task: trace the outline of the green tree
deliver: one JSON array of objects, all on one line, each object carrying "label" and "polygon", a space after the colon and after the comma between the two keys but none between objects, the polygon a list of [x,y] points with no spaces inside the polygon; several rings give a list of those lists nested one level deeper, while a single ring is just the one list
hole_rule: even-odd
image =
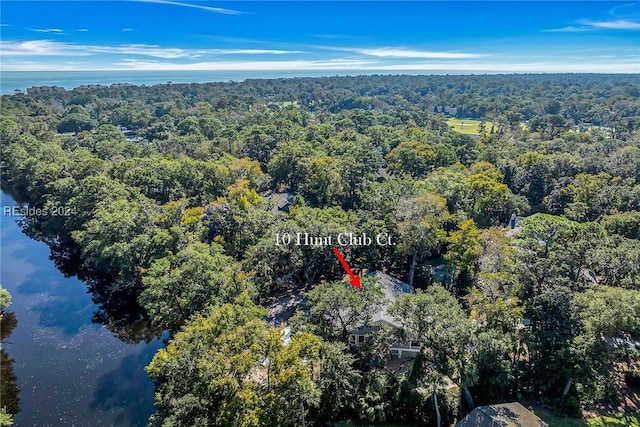
[{"label": "green tree", "polygon": [[636,291],[604,286],[597,286],[582,293],[578,293],[573,297],[579,314],[581,326],[581,334],[575,337],[571,348],[573,357],[576,361],[575,380],[580,383],[582,401],[586,404],[593,404],[600,400],[618,399],[620,391],[618,384],[611,372],[615,371],[612,363],[615,359],[615,347],[609,344],[614,340],[620,342],[618,349],[630,350],[623,337],[636,336],[640,331],[640,293]]},{"label": "green tree", "polygon": [[318,383],[321,393],[320,404],[318,410],[318,418],[322,420],[336,420],[352,414],[355,404],[354,396],[356,395],[361,375],[354,367],[356,360],[352,354],[348,353],[345,345],[340,343],[323,342],[320,348],[320,371],[318,375]]},{"label": "green tree", "polygon": [[[525,196],[532,206],[540,206],[545,196],[549,193],[552,182],[552,175],[549,169],[549,162],[546,156],[536,152],[528,152],[519,156],[516,160],[516,173],[513,180],[518,193]],[[558,178],[563,175],[557,174]],[[557,171],[563,173],[567,171]]]},{"label": "green tree", "polygon": [[14,423],[12,414],[8,413],[4,407],[0,407],[0,426],[4,427],[7,426],[12,426]]},{"label": "green tree", "polygon": [[208,139],[212,140],[218,136],[222,130],[223,124],[218,118],[213,115],[207,115],[207,116],[199,118],[198,122],[199,124],[201,133]]},{"label": "green tree", "polygon": [[272,156],[278,142],[273,134],[277,129],[271,125],[265,126],[255,125],[248,127],[244,133],[242,153],[250,158],[259,161],[262,167],[266,167]]},{"label": "green tree", "polygon": [[294,141],[290,142],[284,142],[279,145],[279,149],[268,164],[268,170],[273,182],[273,186],[277,188],[279,185],[284,184],[292,191],[296,191],[305,178],[304,174],[305,170],[305,164],[314,152],[312,145],[305,141]]},{"label": "green tree", "polygon": [[341,146],[340,161],[342,179],[345,184],[346,198],[343,204],[346,208],[353,208],[359,204],[359,194],[376,175],[379,169],[382,165],[381,157],[369,141],[364,141],[360,144],[355,143],[347,144]]},{"label": "green tree", "polygon": [[448,376],[458,384],[463,391],[469,408],[473,409],[473,401],[469,388],[475,384],[478,378],[476,362],[474,362],[472,341],[474,336],[474,327],[457,301],[444,287],[436,284],[429,286],[426,291],[413,294],[402,294],[390,308],[389,313],[401,322],[409,335],[416,337],[423,345],[421,351],[442,375]]},{"label": "green tree", "polygon": [[531,300],[531,328],[529,342],[529,349],[531,356],[531,369],[533,376],[534,387],[540,392],[547,396],[557,399],[561,398],[575,377],[574,367],[575,363],[570,346],[578,334],[579,320],[576,308],[572,300],[572,294],[569,288],[559,285],[549,285],[542,288],[541,292]]},{"label": "green tree", "polygon": [[200,134],[200,124],[197,118],[192,116],[190,116],[180,121],[177,125],[176,128],[181,135],[196,134]]},{"label": "green tree", "polygon": [[481,162],[473,165],[469,170],[469,174],[467,178],[469,189],[465,203],[467,207],[467,211],[479,226],[485,226],[505,224],[514,210],[527,211],[528,207],[525,202],[519,200],[512,194],[507,185],[502,182],[504,176],[492,165],[485,162]]},{"label": "green tree", "polygon": [[300,192],[311,205],[319,207],[334,206],[340,203],[343,199],[346,191],[345,184],[342,178],[341,169],[342,166],[340,160],[330,156],[318,156],[309,158],[303,163],[304,172],[303,174],[304,178],[299,188]]},{"label": "green tree", "polygon": [[382,369],[374,369],[369,371],[364,372],[360,384],[357,403],[357,410],[361,419],[365,419],[371,422],[385,422],[393,411],[393,398],[392,391],[395,387],[397,381],[393,373]]},{"label": "green tree", "polygon": [[452,277],[455,285],[457,289],[464,292],[472,283],[475,277],[477,269],[477,262],[480,255],[479,230],[476,227],[472,219],[461,222],[457,230],[450,232],[447,241],[447,251],[444,257]]},{"label": "green tree", "polygon": [[362,286],[359,290],[348,284],[340,282],[320,285],[305,294],[311,305],[309,314],[311,323],[317,326],[318,334],[328,340],[337,340],[348,344],[349,332],[369,323],[372,317],[380,308],[383,303],[384,294],[379,283],[375,279],[364,278],[362,282]]},{"label": "green tree", "polygon": [[69,200],[68,205],[71,211],[76,213],[64,222],[69,233],[75,230],[80,230],[85,223],[91,219],[94,212],[95,207],[103,203],[108,204],[120,199],[126,199],[136,193],[135,189],[129,189],[121,183],[102,174],[97,174],[88,176],[76,182]]},{"label": "green tree", "polygon": [[388,363],[392,356],[391,351],[391,347],[398,342],[400,338],[397,330],[392,326],[383,322],[378,329],[373,331],[368,334],[364,345],[358,347],[361,351],[359,355],[362,363],[367,367],[382,368]]},{"label": "green tree", "polygon": [[263,426],[267,425],[298,426],[319,405],[321,389],[314,379],[321,363],[319,338],[304,332],[295,333],[287,344],[283,340],[282,329],[269,329],[262,319],[267,312],[251,302],[245,292],[231,303],[212,308],[207,316],[194,316],[164,349],[160,350],[147,368],[148,375],[160,381],[155,403],[158,410],[150,420],[150,425],[201,426]]},{"label": "green tree", "polygon": [[0,286],[0,386],[0,426],[8,426],[13,425],[13,416],[19,412],[20,408],[20,397],[19,399],[20,388],[17,383],[17,377],[14,371],[14,361],[5,350],[3,346],[4,341],[11,335],[18,323],[15,313],[6,311],[6,309],[11,303],[11,297],[8,291]]},{"label": "green tree", "polygon": [[601,223],[602,225],[609,234],[617,234],[626,237],[626,238],[640,240],[640,212],[636,211],[632,211],[628,212],[621,212],[603,216]]},{"label": "green tree", "polygon": [[72,231],[72,236],[82,249],[83,265],[87,270],[104,279],[113,279],[112,288],[125,290],[135,288],[138,283],[140,268],[147,268],[154,257],[160,255],[164,255],[169,247],[170,237],[158,230],[154,225],[154,218],[158,212],[156,206],[147,199],[142,198],[133,200],[119,199],[112,202],[103,201],[96,206],[93,218],[86,222],[83,230]]},{"label": "green tree", "polygon": [[223,254],[221,247],[216,244],[209,245],[197,242],[193,243],[174,255],[158,259],[152,263],[142,280],[144,288],[138,300],[148,313],[153,323],[163,328],[175,330],[194,314],[203,312],[209,305],[217,305],[231,302],[242,292],[251,292],[251,287],[244,274],[235,269],[231,258]]},{"label": "green tree", "polygon": [[[297,287],[301,282],[311,286],[322,279],[330,281],[340,278],[344,275],[344,271],[333,254],[330,246],[304,244],[305,237],[330,236],[335,243],[339,233],[344,233],[348,231],[357,232],[355,213],[345,211],[338,207],[320,209],[297,205],[291,208],[288,218],[277,221],[266,231],[261,239],[249,249],[243,262],[247,271],[255,272],[256,285],[262,292],[275,287]],[[350,260],[352,248],[345,247],[342,254]],[[283,236],[288,236],[292,241],[283,242]],[[298,238],[302,244],[296,245]]]},{"label": "green tree", "polygon": [[584,292],[575,295],[574,300],[580,312],[580,317],[585,327],[586,332],[594,335],[599,339],[606,339],[626,333],[634,335],[640,333],[640,292],[633,290],[623,289],[607,286],[597,286]]},{"label": "green tree", "polygon": [[244,416],[231,406],[241,392],[247,393],[246,380],[260,367],[264,357],[264,345],[268,336],[268,331],[262,318],[267,311],[253,304],[247,294],[243,294],[233,302],[212,309],[208,316],[196,316],[175,335],[166,348],[160,349],[146,369],[150,377],[160,381],[156,394],[156,412],[151,418],[149,425],[178,426],[205,426],[228,425],[221,420],[230,420]]},{"label": "green tree", "polygon": [[413,285],[415,271],[420,257],[426,255],[439,249],[445,238],[445,233],[441,226],[448,216],[445,200],[440,196],[429,193],[422,193],[416,196],[402,200],[398,204],[396,211],[397,230],[399,238],[398,251],[410,257],[409,265],[408,284]]},{"label": "green tree", "polygon": [[213,241],[223,246],[226,253],[238,260],[245,256],[249,247],[258,243],[265,230],[274,224],[274,215],[263,207],[263,199],[254,191],[241,184],[231,188],[228,197],[219,198],[213,203],[207,206],[205,210],[204,224],[208,227],[208,237]]},{"label": "green tree", "polygon": [[569,188],[572,194],[572,201],[568,203],[565,209],[565,216],[570,219],[577,221],[592,221],[596,219],[611,208],[606,193],[611,191],[608,187],[612,177],[604,171],[596,175],[582,173],[577,175]]},{"label": "green tree", "polygon": [[74,132],[87,131],[91,130],[95,127],[95,123],[88,114],[74,113],[70,113],[63,119],[59,122],[57,129],[59,133]]},{"label": "green tree", "polygon": [[597,245],[593,245],[586,251],[587,265],[592,272],[601,278],[600,282],[605,285],[614,286],[640,291],[640,241],[632,239],[628,239],[617,235],[612,236],[600,240]]},{"label": "green tree", "polygon": [[506,357],[513,349],[513,344],[509,335],[504,335],[501,330],[489,329],[478,334],[474,340],[474,344],[475,361],[477,365],[477,373],[478,377],[477,382],[471,389],[479,404],[488,404],[498,401],[502,401],[508,397],[514,378],[514,367],[510,360]]},{"label": "green tree", "polygon": [[466,203],[467,195],[470,191],[470,184],[467,179],[467,170],[464,165],[458,163],[447,168],[439,168],[427,176],[426,182],[430,184],[438,194],[445,198],[447,203],[447,209],[453,214],[461,210],[467,210]]},{"label": "green tree", "polygon": [[4,312],[11,304],[12,299],[10,293],[4,288],[0,285],[0,318],[2,317],[1,316]]},{"label": "green tree", "polygon": [[436,153],[432,147],[428,144],[415,141],[408,141],[400,144],[396,147],[387,155],[388,167],[390,171],[398,175],[407,174],[414,178],[424,177],[428,173],[436,166]]},{"label": "green tree", "polygon": [[266,364],[267,374],[266,389],[264,382],[258,382],[264,394],[264,405],[254,401],[246,402],[250,405],[254,405],[258,413],[262,412],[259,417],[260,425],[273,425],[294,427],[304,424],[309,415],[311,409],[317,408],[320,402],[321,389],[315,381],[313,372],[319,363],[319,355],[321,343],[318,337],[304,332],[299,332],[294,335],[288,345],[283,344],[281,330],[271,330],[263,365]]}]

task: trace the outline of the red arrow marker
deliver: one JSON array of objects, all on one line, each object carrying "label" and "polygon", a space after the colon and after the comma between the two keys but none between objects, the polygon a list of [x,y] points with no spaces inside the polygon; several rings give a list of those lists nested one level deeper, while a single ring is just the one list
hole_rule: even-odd
[{"label": "red arrow marker", "polygon": [[346,262],[343,256],[338,248],[334,247],[333,250],[334,253],[350,277],[350,281],[351,285],[360,290],[361,286],[360,277],[356,276],[349,267]]}]

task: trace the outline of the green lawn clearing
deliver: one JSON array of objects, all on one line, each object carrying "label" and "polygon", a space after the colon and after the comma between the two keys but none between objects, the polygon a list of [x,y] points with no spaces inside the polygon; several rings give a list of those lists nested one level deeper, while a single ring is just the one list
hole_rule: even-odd
[{"label": "green lawn clearing", "polygon": [[537,416],[547,423],[548,423],[550,427],[584,427],[585,425],[584,421],[580,419],[576,418],[572,418],[560,417],[555,415],[551,412],[543,409],[535,409],[534,412]]},{"label": "green lawn clearing", "polygon": [[617,426],[622,427],[640,427],[640,414],[627,414],[604,416],[599,417],[592,419],[587,420],[585,423],[586,426],[591,427]]},{"label": "green lawn clearing", "polygon": [[[465,119],[453,119],[453,118],[446,121],[447,125],[457,132],[464,134],[473,135],[477,135],[480,133],[478,128],[481,122],[479,120]],[[485,132],[488,132],[492,129],[493,125],[491,122],[485,122]]]},{"label": "green lawn clearing", "polygon": [[557,416],[546,410],[534,410],[535,414],[543,420],[548,423],[550,427],[640,427],[640,414],[624,414],[603,416],[586,420],[582,420],[575,418],[567,418]]}]

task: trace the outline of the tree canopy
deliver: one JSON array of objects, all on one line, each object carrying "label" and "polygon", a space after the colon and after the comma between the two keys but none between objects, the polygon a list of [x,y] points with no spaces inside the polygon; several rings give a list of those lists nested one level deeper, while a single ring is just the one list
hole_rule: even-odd
[{"label": "tree canopy", "polygon": [[[2,187],[38,214],[23,218],[24,232],[49,244],[53,261],[67,274],[82,277],[98,306],[95,317],[122,338],[132,343],[168,332],[167,343],[146,369],[157,385],[156,412],[149,425],[217,426],[317,425],[346,418],[427,425],[453,423],[477,404],[526,399],[566,415],[626,399],[622,371],[637,363],[640,275],[640,83],[636,75],[524,75],[466,76],[372,76],[250,80],[230,83],[86,86],[67,91],[38,89],[1,97]],[[414,286],[417,293],[400,295],[394,303],[384,299],[388,292],[376,280],[363,278],[361,291],[344,282],[344,270],[331,250],[337,245],[357,276],[378,270]],[[392,345],[410,346],[418,355],[398,373],[389,370]],[[467,135],[446,124],[452,118],[478,121],[478,133]],[[396,326],[370,320],[383,308],[394,317]],[[355,328],[369,328],[365,343],[354,343],[348,338]],[[274,303],[286,314],[287,325],[274,325]],[[11,301],[0,287],[0,313]]]}]

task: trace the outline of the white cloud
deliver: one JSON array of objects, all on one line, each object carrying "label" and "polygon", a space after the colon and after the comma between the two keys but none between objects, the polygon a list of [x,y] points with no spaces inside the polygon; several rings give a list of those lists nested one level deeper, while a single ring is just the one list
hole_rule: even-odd
[{"label": "white cloud", "polygon": [[298,50],[286,50],[264,49],[210,49],[206,51],[209,53],[226,55],[239,54],[255,55],[268,54],[280,55],[285,54],[301,54],[306,52]]},{"label": "white cloud", "polygon": [[431,61],[415,63],[391,63],[374,60],[342,59],[318,60],[248,61],[205,61],[190,63],[167,62],[156,60],[138,60],[128,59],[100,64],[93,62],[77,62],[65,61],[53,64],[29,61],[2,63],[2,71],[42,71],[46,70],[67,71],[209,71],[284,72],[289,73],[314,71],[321,72],[351,72],[374,73],[382,72],[415,73],[437,73],[448,72],[465,74],[472,73],[636,73],[640,66],[640,57],[629,57],[599,62],[582,62],[578,59],[561,63],[546,61],[492,62],[456,61]]},{"label": "white cloud", "polygon": [[579,32],[603,30],[611,30],[636,31],[640,30],[640,22],[634,20],[624,19],[616,19],[618,20],[600,21],[596,21],[582,20],[577,22],[580,26],[569,26],[560,28],[548,29],[543,29],[542,32]]},{"label": "white cloud", "polygon": [[109,54],[143,56],[165,59],[196,58],[205,55],[274,55],[297,54],[305,52],[294,50],[259,49],[196,49],[166,48],[155,45],[134,44],[114,46],[82,45],[46,40],[35,40],[22,42],[8,41],[0,41],[0,50],[5,57],[18,56],[86,56],[94,54]]},{"label": "white cloud", "polygon": [[103,53],[112,54],[131,55],[148,56],[166,59],[188,58],[198,55],[198,51],[193,51],[185,49],[175,48],[164,48],[154,45],[131,44],[133,45],[107,46],[77,46],[92,53]]},{"label": "white cloud", "polygon": [[633,21],[624,19],[617,19],[619,20],[607,21],[601,21],[597,22],[585,21],[580,22],[581,24],[598,29],[603,29],[626,30],[640,30],[640,22]]},{"label": "white cloud", "polygon": [[78,32],[88,32],[89,30],[85,28],[81,28],[76,30]]},{"label": "white cloud", "polygon": [[500,73],[636,73],[640,66],[640,57],[629,61],[594,63],[590,62],[586,63],[520,62],[516,63],[464,62],[444,62],[436,63],[432,62],[420,64],[407,64],[387,65],[380,67],[380,70],[391,71],[398,71],[425,72],[432,71],[473,72]]},{"label": "white cloud", "polygon": [[[607,52],[610,57],[596,56],[604,53],[600,50],[557,52],[551,56],[533,52],[507,56],[489,53],[483,54],[456,52],[425,51],[390,47],[364,48],[319,47],[323,52],[310,48],[306,51],[298,50],[243,48],[212,49],[200,48],[177,48],[143,44],[104,46],[68,43],[51,40],[11,41],[0,40],[0,53],[3,58],[1,69],[7,71],[55,70],[100,71],[118,70],[139,71],[189,71],[194,70],[217,71],[261,71],[293,73],[299,71],[399,72],[426,73],[440,72],[475,73],[580,72],[637,73],[640,68],[640,56],[631,54],[617,55],[613,52]],[[326,50],[337,52],[328,57]],[[317,58],[318,53],[323,55],[322,59]],[[282,56],[294,54],[301,56]]]},{"label": "white cloud", "polygon": [[166,59],[191,58],[201,57],[203,55],[258,55],[273,54],[278,55],[294,53],[303,53],[300,51],[274,50],[264,49],[191,49],[169,48],[164,48],[154,45],[123,45],[114,47],[100,46],[86,46],[82,48],[97,53],[107,53],[127,55],[134,55],[147,56]]},{"label": "white cloud", "polygon": [[309,71],[332,70],[358,70],[365,69],[376,63],[371,61],[338,59],[324,61],[320,60],[263,61],[232,61],[185,63],[172,63],[153,61],[146,61],[124,60],[117,64],[121,70],[156,71],[267,71]]},{"label": "white cloud", "polygon": [[221,14],[232,15],[237,15],[244,14],[244,12],[228,9],[206,6],[194,4],[177,2],[172,1],[160,0],[138,0],[142,2],[161,4],[192,8],[203,10],[210,12]]},{"label": "white cloud", "polygon": [[26,28],[29,30],[35,32],[47,33],[60,34],[64,34],[64,32],[62,29],[54,28],[39,29],[31,28]]},{"label": "white cloud", "polygon": [[458,52],[434,51],[425,51],[409,49],[385,47],[377,48],[367,48],[339,47],[321,46],[320,48],[330,50],[357,53],[363,55],[384,58],[409,58],[432,59],[453,59],[476,58],[482,57],[488,55],[482,54]]},{"label": "white cloud", "polygon": [[588,27],[584,27],[568,26],[566,27],[557,28],[551,29],[545,29],[541,31],[546,32],[565,32],[569,33],[582,32],[589,31],[592,29]]},{"label": "white cloud", "polygon": [[481,54],[465,53],[449,52],[427,51],[421,51],[405,49],[383,48],[377,49],[360,49],[355,51],[365,55],[375,56],[377,57],[400,58],[449,59],[476,58],[486,56]]},{"label": "white cloud", "polygon": [[79,48],[76,45],[48,40],[38,40],[19,42],[2,40],[0,43],[0,51],[3,57],[30,56],[89,56],[90,52]]},{"label": "white cloud", "polygon": [[615,17],[622,18],[630,18],[628,17],[636,18],[640,18],[640,7],[635,3],[626,4],[613,7],[610,11],[609,14]]},{"label": "white cloud", "polygon": [[30,61],[25,61],[0,64],[2,71],[43,71],[47,70],[66,71],[257,71],[284,71],[288,72],[303,71],[329,71],[350,70],[355,71],[368,69],[376,62],[366,61],[337,59],[324,61],[305,60],[277,61],[231,61],[184,63],[167,62],[147,60],[136,60],[127,59],[99,66],[95,62],[89,63],[74,63],[67,61],[55,64]]},{"label": "white cloud", "polygon": [[11,26],[11,24],[0,23],[0,27],[7,27]]}]

